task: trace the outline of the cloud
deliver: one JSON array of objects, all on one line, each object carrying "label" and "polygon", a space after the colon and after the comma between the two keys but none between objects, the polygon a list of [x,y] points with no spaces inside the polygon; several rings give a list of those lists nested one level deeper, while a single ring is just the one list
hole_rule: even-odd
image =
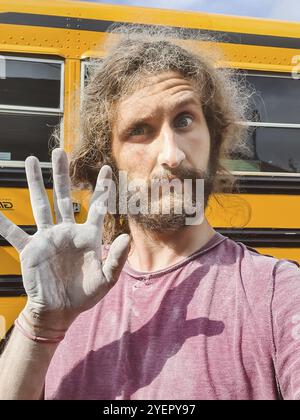
[{"label": "cloud", "polygon": [[146,7],[174,9],[189,10],[198,10],[201,5],[207,3],[209,0],[192,0],[188,1],[180,0],[173,0],[172,2],[164,0],[153,0],[150,5],[148,0],[109,0],[105,1],[99,0],[85,0],[89,1],[101,3],[117,4],[122,5],[139,6]]},{"label": "cloud", "polygon": [[186,10],[213,13],[234,15],[267,18],[271,18],[283,20],[293,20],[300,21],[300,0],[216,0],[152,0],[150,5],[148,0],[88,0],[90,1],[114,4],[161,8],[180,10]]},{"label": "cloud", "polygon": [[[296,21],[300,22],[300,4],[299,0],[286,0],[282,1],[278,0],[273,2],[273,6],[270,11],[270,15],[268,17],[276,19],[282,19]],[[300,38],[300,33],[299,36]]]}]

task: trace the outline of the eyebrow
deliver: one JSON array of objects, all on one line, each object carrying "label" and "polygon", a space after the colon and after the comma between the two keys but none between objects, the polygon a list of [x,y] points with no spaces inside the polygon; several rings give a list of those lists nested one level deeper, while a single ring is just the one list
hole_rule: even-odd
[{"label": "eyebrow", "polygon": [[147,123],[151,117],[151,114],[148,114],[143,117],[139,117],[131,121],[122,127],[121,132],[125,133],[131,131],[134,127],[142,125],[147,124]]}]

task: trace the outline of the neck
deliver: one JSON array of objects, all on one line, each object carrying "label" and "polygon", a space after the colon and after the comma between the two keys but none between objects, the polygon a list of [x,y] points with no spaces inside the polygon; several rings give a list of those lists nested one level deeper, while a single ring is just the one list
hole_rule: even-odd
[{"label": "neck", "polygon": [[161,270],[175,264],[191,254],[201,248],[212,238],[215,233],[214,229],[210,226],[205,218],[202,224],[194,226],[187,226],[175,232],[161,233],[155,233],[143,230],[138,224],[130,220],[129,225],[132,237],[132,246],[128,257],[128,261],[131,267],[139,271],[148,272]]}]

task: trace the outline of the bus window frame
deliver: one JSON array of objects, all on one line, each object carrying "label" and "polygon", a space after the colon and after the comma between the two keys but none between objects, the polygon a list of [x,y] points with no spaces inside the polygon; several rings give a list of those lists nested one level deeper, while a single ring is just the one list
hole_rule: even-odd
[{"label": "bus window frame", "polygon": [[[85,80],[85,69],[93,65],[91,61],[91,58],[86,58],[83,60],[81,60],[80,71],[81,72],[80,77],[80,102],[82,105],[83,94],[84,96]],[[98,57],[98,61],[100,59],[102,59]]]},{"label": "bus window frame", "polygon": [[14,110],[27,111],[34,111],[48,113],[46,114],[53,113],[64,113],[64,82],[65,64],[64,60],[59,60],[55,59],[53,60],[49,59],[31,58],[27,57],[9,56],[1,53],[1,58],[6,60],[17,61],[23,61],[32,62],[57,64],[61,65],[60,72],[60,104],[59,108],[36,107],[26,106],[8,105],[4,105],[0,103],[0,111],[8,109],[12,111]]},{"label": "bus window frame", "polygon": [[80,97],[82,101],[84,86],[85,88],[85,68],[86,68],[90,65],[91,65],[89,61],[87,60],[82,60],[81,63],[81,71],[80,80],[81,78],[80,85]]},{"label": "bus window frame", "polygon": [[[270,123],[262,121],[262,122],[247,121],[245,124],[248,126],[266,127],[281,128],[300,128],[300,122],[298,123],[275,123],[277,122]],[[286,75],[281,73],[277,75],[272,72],[268,71],[265,72],[261,71],[257,71],[249,72],[249,70],[246,70],[244,74],[244,75],[247,79],[247,76],[254,77],[260,77],[279,78],[296,80],[298,80],[293,78],[293,76],[286,73]],[[299,84],[300,82],[298,78]]]},{"label": "bus window frame", "polygon": [[[272,177],[277,176],[284,177],[293,177],[300,178],[300,173],[282,172],[268,172],[234,171],[229,171],[235,176],[246,176],[265,177],[263,176]],[[241,121],[238,123],[247,127],[253,127],[286,128],[290,128],[299,129],[300,134],[300,123],[273,123],[263,122],[245,121]],[[248,69],[243,69],[241,68],[237,71],[242,71],[246,79],[248,75],[249,76],[253,77],[263,77],[284,78],[296,80],[292,76],[286,73],[286,75],[281,73],[277,75],[269,71],[260,71],[254,70],[253,73]],[[300,82],[298,78],[299,84]]]},{"label": "bus window frame", "polygon": [[[23,61],[43,63],[60,64],[60,100],[59,108],[35,107],[28,106],[6,105],[0,104],[0,114],[11,114],[34,115],[41,115],[56,116],[60,117],[60,122],[63,133],[64,122],[64,118],[65,82],[64,78],[65,72],[65,61],[56,59],[48,59],[29,57],[18,56],[1,54],[1,58],[6,60]],[[0,160],[0,167],[16,167],[21,168],[25,167],[25,161],[7,160]],[[51,163],[42,161],[40,163],[42,168],[51,168]],[[63,147],[63,144],[60,146]]]}]

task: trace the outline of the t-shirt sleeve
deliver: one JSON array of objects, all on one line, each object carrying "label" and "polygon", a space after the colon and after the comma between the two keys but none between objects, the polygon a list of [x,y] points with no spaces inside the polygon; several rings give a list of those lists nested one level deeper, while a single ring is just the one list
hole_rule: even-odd
[{"label": "t-shirt sleeve", "polygon": [[279,387],[283,399],[292,400],[300,400],[300,269],[296,264],[286,260],[279,260],[276,264],[274,272],[274,283],[273,296],[271,308],[271,313],[275,351],[275,368]]}]

